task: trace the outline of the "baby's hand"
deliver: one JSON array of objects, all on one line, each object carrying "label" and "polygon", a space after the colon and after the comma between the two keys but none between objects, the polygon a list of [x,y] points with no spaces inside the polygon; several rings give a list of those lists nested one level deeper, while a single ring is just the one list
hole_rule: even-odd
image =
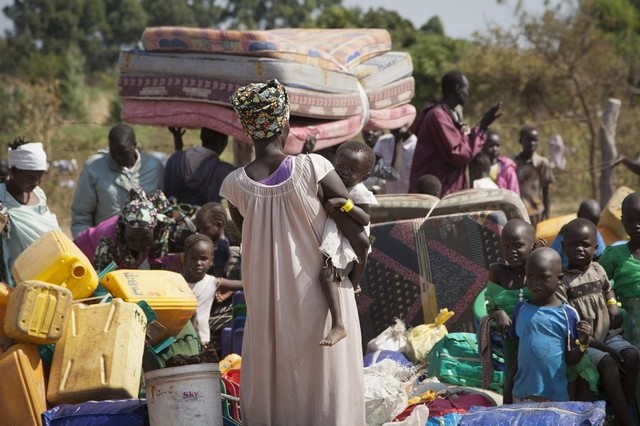
[{"label": "baby's hand", "polygon": [[586,321],[582,320],[578,322],[576,327],[579,335],[578,339],[581,345],[589,345],[590,336],[592,331],[592,327],[590,323]]},{"label": "baby's hand", "polygon": [[326,201],[324,206],[326,211],[329,213],[333,211],[334,209],[338,208],[338,209],[342,207],[347,201],[345,198],[340,197],[336,197],[334,198],[330,198],[330,199]]}]

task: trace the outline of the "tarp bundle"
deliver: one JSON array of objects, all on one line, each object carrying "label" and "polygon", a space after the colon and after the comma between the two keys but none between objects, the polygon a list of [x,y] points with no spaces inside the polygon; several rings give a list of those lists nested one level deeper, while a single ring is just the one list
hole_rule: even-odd
[{"label": "tarp bundle", "polygon": [[284,29],[261,31],[247,31],[170,27],[150,27],[143,32],[142,41],[145,50],[121,51],[119,62],[120,76],[118,82],[119,93],[123,100],[122,119],[130,123],[193,128],[208,127],[250,143],[229,104],[229,97],[239,86],[276,78],[286,86],[291,105],[291,131],[285,149],[291,153],[299,153],[308,135],[316,136],[316,150],[331,146],[356,136],[363,128],[385,130],[411,124],[417,111],[410,103],[415,89],[411,56],[404,52],[392,51],[389,33],[382,29]]}]

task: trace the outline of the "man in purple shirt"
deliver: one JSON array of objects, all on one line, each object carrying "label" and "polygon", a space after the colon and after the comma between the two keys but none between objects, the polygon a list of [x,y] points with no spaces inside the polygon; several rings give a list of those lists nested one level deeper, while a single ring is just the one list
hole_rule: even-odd
[{"label": "man in purple shirt", "polygon": [[458,69],[447,73],[443,76],[441,82],[442,98],[438,101],[426,104],[412,125],[410,129],[418,138],[411,169],[409,192],[417,193],[417,182],[422,175],[429,174],[436,175],[442,184],[442,196],[467,188],[468,184],[465,171],[467,165],[481,149],[486,139],[486,131],[489,125],[500,115],[501,103],[496,104],[486,112],[479,124],[470,129],[463,121],[460,113],[455,110],[457,106],[464,106],[468,98],[469,83],[466,77]]}]

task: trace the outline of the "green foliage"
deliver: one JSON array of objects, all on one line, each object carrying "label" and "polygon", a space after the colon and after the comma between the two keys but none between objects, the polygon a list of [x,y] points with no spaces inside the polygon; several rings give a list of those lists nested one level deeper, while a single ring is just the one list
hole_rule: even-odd
[{"label": "green foliage", "polygon": [[427,35],[438,35],[442,36],[445,35],[444,28],[443,24],[438,16],[432,16],[421,28],[420,26],[420,31]]},{"label": "green foliage", "polygon": [[445,36],[435,35],[427,35],[417,32],[416,41],[408,50],[412,57],[414,70],[413,73],[416,83],[416,94],[412,102],[419,109],[425,102],[433,100],[439,97],[440,93],[440,81],[443,74],[453,69],[458,68],[458,63],[467,53],[472,46],[468,41],[451,39]]}]

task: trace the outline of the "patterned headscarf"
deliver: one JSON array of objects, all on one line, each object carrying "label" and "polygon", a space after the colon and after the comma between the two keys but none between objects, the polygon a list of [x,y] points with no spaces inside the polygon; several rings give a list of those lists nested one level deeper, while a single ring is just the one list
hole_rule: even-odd
[{"label": "patterned headscarf", "polygon": [[283,129],[289,121],[290,109],[288,98],[285,88],[277,79],[271,79],[264,83],[254,83],[241,87],[231,96],[230,101],[246,133],[254,140],[259,140],[271,138]]},{"label": "patterned headscarf", "polygon": [[128,198],[122,210],[121,217],[122,223],[132,228],[145,229],[151,229],[155,227],[157,223],[158,210],[151,199],[147,197],[144,191],[141,187],[137,186],[129,190]]}]

